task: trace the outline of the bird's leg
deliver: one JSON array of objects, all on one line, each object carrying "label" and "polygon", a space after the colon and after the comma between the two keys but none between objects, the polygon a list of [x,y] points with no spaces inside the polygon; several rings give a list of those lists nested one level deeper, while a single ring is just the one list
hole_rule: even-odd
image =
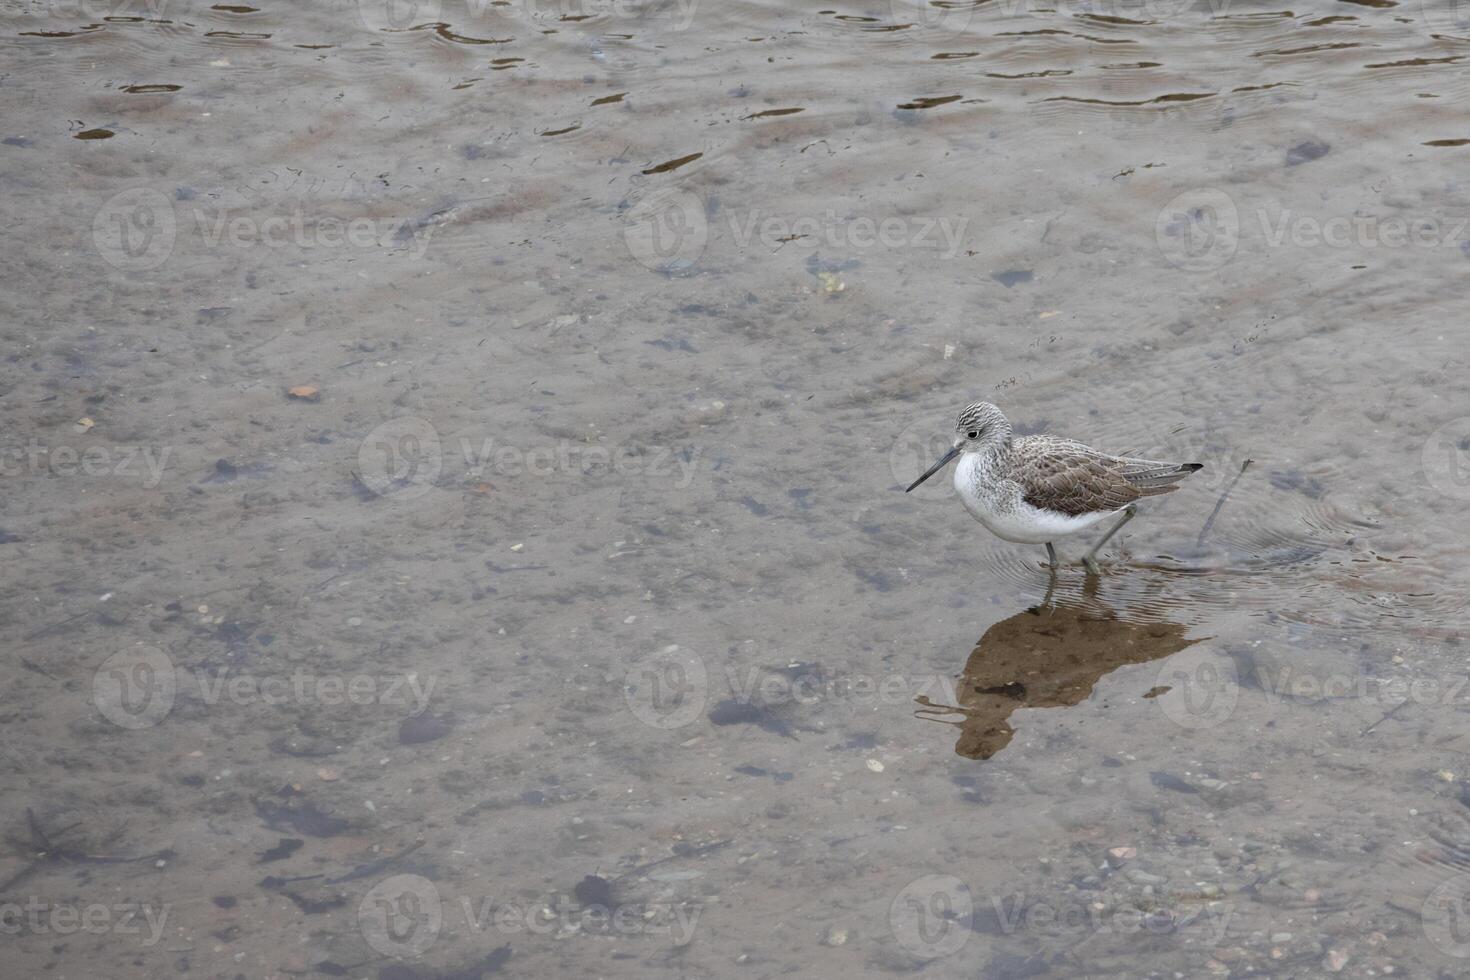
[{"label": "bird's leg", "polygon": [[1049,574],[1048,586],[1042,605],[1042,609],[1050,606],[1053,593],[1057,584],[1059,563],[1053,544],[1047,541],[1046,546],[1049,561],[1047,566]]},{"label": "bird's leg", "polygon": [[1130,520],[1136,515],[1136,505],[1130,504],[1125,508],[1123,516],[1094,546],[1082,559],[1083,563],[1091,574],[1096,575],[1100,574],[1100,570],[1095,560],[1095,556],[1104,545]]}]

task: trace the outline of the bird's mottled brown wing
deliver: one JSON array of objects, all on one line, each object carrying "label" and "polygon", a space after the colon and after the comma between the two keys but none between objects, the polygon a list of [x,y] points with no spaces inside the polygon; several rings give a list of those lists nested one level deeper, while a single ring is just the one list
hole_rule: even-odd
[{"label": "bird's mottled brown wing", "polygon": [[1073,516],[1118,510],[1144,495],[1143,491],[1124,475],[1121,459],[1099,453],[1079,443],[1046,437],[1032,437],[1017,440],[1013,448],[1013,472],[1009,475],[1021,485],[1023,501],[1036,507]]}]

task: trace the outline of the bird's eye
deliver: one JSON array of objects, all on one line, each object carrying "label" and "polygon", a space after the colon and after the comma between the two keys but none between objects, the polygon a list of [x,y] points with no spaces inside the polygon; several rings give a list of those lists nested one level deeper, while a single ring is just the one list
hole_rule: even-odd
[{"label": "bird's eye", "polygon": [[980,434],[978,430],[973,430],[967,433],[969,439],[978,439]]}]

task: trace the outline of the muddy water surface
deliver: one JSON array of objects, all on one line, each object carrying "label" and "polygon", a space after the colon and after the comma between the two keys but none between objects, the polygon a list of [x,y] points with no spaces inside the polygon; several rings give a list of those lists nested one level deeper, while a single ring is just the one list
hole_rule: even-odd
[{"label": "muddy water surface", "polygon": [[[1,619],[5,643],[0,919],[12,975],[70,977],[886,976],[1463,976],[1470,967],[1465,627],[1467,460],[1465,277],[1470,268],[1470,21],[1452,4],[1360,0],[1285,9],[1257,3],[648,3],[56,3],[5,4],[0,172],[7,194]],[[967,518],[942,479],[904,495],[968,400],[997,401],[1019,428],[1207,466],[1111,541],[1098,582],[1070,565],[1049,585],[1041,549],[997,542]]]}]

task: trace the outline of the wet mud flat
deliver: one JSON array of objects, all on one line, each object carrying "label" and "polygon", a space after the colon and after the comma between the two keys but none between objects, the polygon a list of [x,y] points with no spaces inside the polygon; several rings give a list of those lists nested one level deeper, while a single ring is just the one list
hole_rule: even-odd
[{"label": "wet mud flat", "polygon": [[[1,392],[6,687],[0,693],[0,922],[15,975],[69,977],[771,976],[1461,976],[1466,961],[1465,612],[1463,333],[1463,35],[1452,8],[1332,4],[1316,10],[892,8],[454,6],[403,23],[370,4],[9,10],[0,170],[11,193]],[[905,496],[966,401],[998,402],[1021,430],[1207,465],[1109,544],[1099,580],[985,536],[938,479]]]}]

